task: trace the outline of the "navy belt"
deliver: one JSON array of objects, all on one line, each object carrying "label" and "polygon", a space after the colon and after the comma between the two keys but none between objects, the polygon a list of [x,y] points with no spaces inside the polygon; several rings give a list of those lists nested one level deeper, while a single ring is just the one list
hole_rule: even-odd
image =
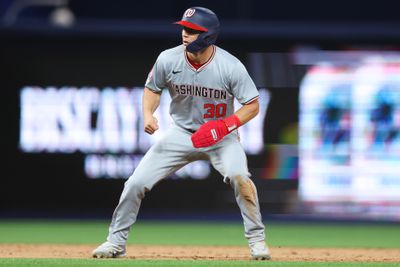
[{"label": "navy belt", "polygon": [[197,131],[191,129],[183,128],[185,130],[193,134],[194,133]]}]

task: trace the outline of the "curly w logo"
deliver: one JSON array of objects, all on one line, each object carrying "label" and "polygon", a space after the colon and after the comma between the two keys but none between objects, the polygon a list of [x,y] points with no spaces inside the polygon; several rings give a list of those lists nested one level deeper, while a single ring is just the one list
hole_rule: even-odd
[{"label": "curly w logo", "polygon": [[185,17],[192,17],[196,10],[192,8],[190,8],[186,10],[184,14]]}]

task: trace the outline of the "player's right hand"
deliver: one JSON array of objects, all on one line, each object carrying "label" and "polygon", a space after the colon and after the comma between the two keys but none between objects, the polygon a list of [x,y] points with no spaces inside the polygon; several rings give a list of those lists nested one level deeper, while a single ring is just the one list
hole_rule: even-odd
[{"label": "player's right hand", "polygon": [[159,129],[158,122],[158,120],[153,116],[149,117],[144,119],[144,131],[149,134],[151,135],[156,131]]}]

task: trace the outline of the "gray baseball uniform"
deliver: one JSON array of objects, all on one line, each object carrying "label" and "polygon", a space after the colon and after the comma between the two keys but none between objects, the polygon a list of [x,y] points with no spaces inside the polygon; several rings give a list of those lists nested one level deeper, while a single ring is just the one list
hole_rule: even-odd
[{"label": "gray baseball uniform", "polygon": [[146,154],[132,175],[126,182],[119,203],[114,212],[109,229],[108,241],[118,245],[125,245],[130,228],[136,220],[141,202],[147,192],[151,190],[155,184],[187,164],[197,160],[209,160],[213,166],[224,177],[224,181],[232,186],[244,222],[245,236],[251,244],[265,239],[264,228],[261,218],[256,188],[249,177],[246,155],[239,141],[238,132],[234,131],[217,144],[206,148],[194,148],[191,141],[191,134],[208,120],[222,119],[234,113],[234,98],[244,105],[258,99],[258,92],[253,82],[242,63],[236,58],[221,48],[213,45],[213,53],[209,60],[196,70],[187,59],[184,46],[180,45],[174,48],[163,51],[159,56],[150,73],[146,82],[146,87],[156,93],[160,93],[163,89],[168,88],[171,98],[170,113],[173,119],[174,123],[166,133]]}]

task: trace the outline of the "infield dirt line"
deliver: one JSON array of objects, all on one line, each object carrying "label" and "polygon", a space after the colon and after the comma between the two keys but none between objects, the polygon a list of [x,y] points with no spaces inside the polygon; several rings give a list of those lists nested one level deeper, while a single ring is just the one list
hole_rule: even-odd
[{"label": "infield dirt line", "polygon": [[[400,262],[400,249],[340,248],[324,248],[270,247],[273,261],[307,261],[330,262]],[[163,246],[157,245],[128,245],[126,259],[176,259],[219,260],[250,260],[249,248],[243,246],[173,246],[167,245]],[[91,252],[97,245],[67,245],[51,244],[47,245],[43,244],[0,244],[0,258],[91,258]]]}]

